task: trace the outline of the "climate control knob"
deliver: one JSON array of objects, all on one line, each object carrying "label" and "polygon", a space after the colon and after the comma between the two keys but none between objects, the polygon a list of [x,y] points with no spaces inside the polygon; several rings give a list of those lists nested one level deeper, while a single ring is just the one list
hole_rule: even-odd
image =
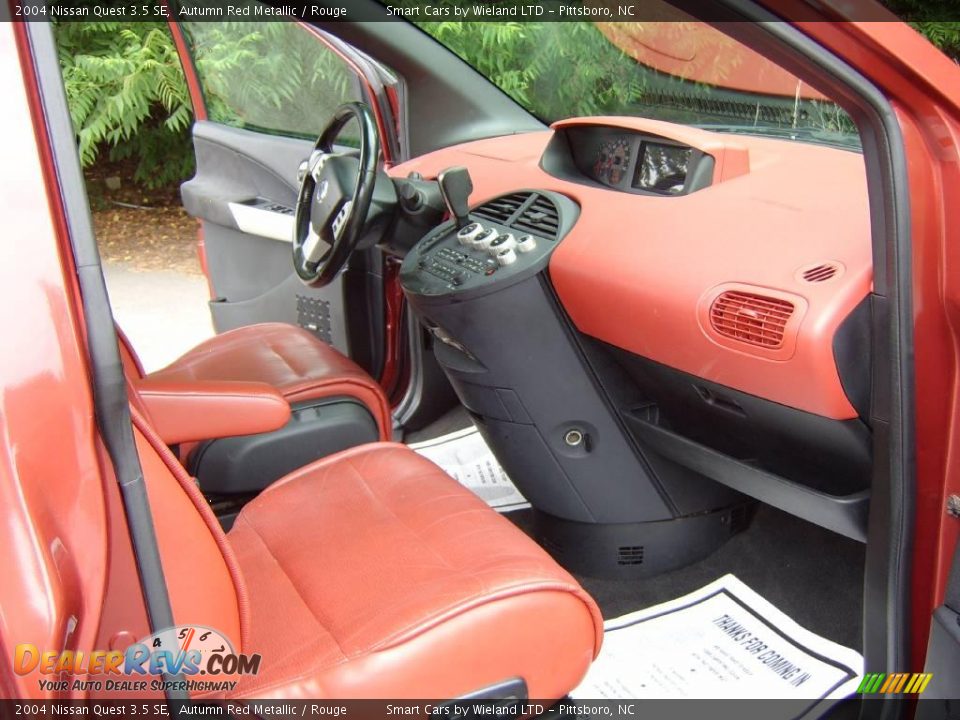
[{"label": "climate control knob", "polygon": [[517,261],[517,254],[513,248],[508,248],[497,251],[495,258],[500,266],[509,266]]},{"label": "climate control knob", "polygon": [[517,244],[515,237],[512,233],[506,233],[500,235],[491,242],[488,250],[495,256],[502,250],[515,248]]},{"label": "climate control knob", "polygon": [[472,243],[474,247],[482,249],[488,249],[493,241],[497,238],[499,234],[497,230],[493,228],[489,228],[474,237]]},{"label": "climate control knob", "polygon": [[466,246],[471,246],[475,238],[479,235],[484,232],[483,226],[475,222],[467,225],[459,230],[457,234],[457,238],[460,244]]},{"label": "climate control knob", "polygon": [[536,240],[532,235],[528,234],[521,236],[517,242],[517,250],[522,253],[526,253],[535,249],[537,245]]}]

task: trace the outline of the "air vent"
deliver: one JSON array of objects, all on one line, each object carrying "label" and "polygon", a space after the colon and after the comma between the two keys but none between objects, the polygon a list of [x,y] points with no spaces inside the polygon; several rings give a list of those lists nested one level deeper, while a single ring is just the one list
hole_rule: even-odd
[{"label": "air vent", "polygon": [[804,281],[812,283],[817,283],[829,280],[837,275],[841,268],[836,263],[828,262],[815,265],[801,270],[801,276]]},{"label": "air vent", "polygon": [[762,295],[736,291],[727,291],[718,296],[710,308],[710,322],[716,332],[723,336],[761,347],[775,349],[783,345],[785,328],[794,311],[794,304],[788,301]]},{"label": "air vent", "polygon": [[538,193],[522,192],[498,197],[476,208],[472,214],[480,218],[489,220],[510,227],[521,234],[531,233],[538,236],[554,240],[559,237],[559,211],[555,204],[547,197]]},{"label": "air vent", "polygon": [[644,546],[620,546],[618,549],[618,558],[617,563],[622,566],[639,565],[643,564],[644,558]]},{"label": "air vent", "polygon": [[514,228],[522,232],[528,232],[554,240],[559,236],[559,213],[557,208],[550,199],[542,195],[536,195],[534,201],[527,206],[513,224]]},{"label": "air vent", "polygon": [[531,193],[515,193],[496,198],[480,206],[474,210],[472,214],[505,225],[530,197]]}]

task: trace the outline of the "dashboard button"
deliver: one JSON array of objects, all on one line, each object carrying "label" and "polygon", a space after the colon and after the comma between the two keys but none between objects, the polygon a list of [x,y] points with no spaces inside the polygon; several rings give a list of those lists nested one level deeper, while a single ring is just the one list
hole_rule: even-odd
[{"label": "dashboard button", "polygon": [[458,231],[457,238],[461,245],[471,246],[476,237],[484,232],[483,226],[478,223],[471,223]]},{"label": "dashboard button", "polygon": [[528,234],[520,237],[516,244],[517,250],[522,253],[526,253],[535,249],[537,245],[536,240],[532,235]]},{"label": "dashboard button", "polygon": [[506,233],[500,235],[491,242],[489,250],[492,254],[497,255],[501,250],[512,249],[516,247],[517,243],[513,233]]},{"label": "dashboard button", "polygon": [[496,259],[500,266],[505,266],[513,264],[517,259],[517,254],[513,248],[500,249],[496,254]]},{"label": "dashboard button", "polygon": [[482,233],[476,236],[473,240],[474,247],[485,249],[489,248],[491,243],[497,238],[499,234],[497,230],[493,228],[489,228]]}]

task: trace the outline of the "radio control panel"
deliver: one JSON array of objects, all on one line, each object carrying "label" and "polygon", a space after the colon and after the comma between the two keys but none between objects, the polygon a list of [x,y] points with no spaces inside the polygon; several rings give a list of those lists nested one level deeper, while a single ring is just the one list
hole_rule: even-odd
[{"label": "radio control panel", "polygon": [[419,294],[439,296],[470,291],[482,291],[502,282],[535,274],[545,267],[550,254],[575,221],[579,208],[572,200],[561,195],[544,191],[522,191],[489,201],[473,209],[460,227],[450,221],[436,228],[419,241],[404,260],[400,278],[405,290]]}]

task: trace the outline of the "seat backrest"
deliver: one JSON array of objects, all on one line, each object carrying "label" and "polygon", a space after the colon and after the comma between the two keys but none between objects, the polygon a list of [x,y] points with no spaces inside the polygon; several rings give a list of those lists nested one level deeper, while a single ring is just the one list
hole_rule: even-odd
[{"label": "seat backrest", "polygon": [[[239,652],[246,643],[247,613],[246,591],[240,570],[224,532],[193,480],[153,430],[129,374],[127,383],[136,444],[147,489],[154,526],[176,625],[200,625],[213,628],[232,640],[235,651]],[[139,592],[136,569],[118,487],[113,482],[108,504],[111,521],[110,577],[99,639],[106,647],[118,637],[140,638],[147,634],[142,604],[131,602],[130,593]]]}]

